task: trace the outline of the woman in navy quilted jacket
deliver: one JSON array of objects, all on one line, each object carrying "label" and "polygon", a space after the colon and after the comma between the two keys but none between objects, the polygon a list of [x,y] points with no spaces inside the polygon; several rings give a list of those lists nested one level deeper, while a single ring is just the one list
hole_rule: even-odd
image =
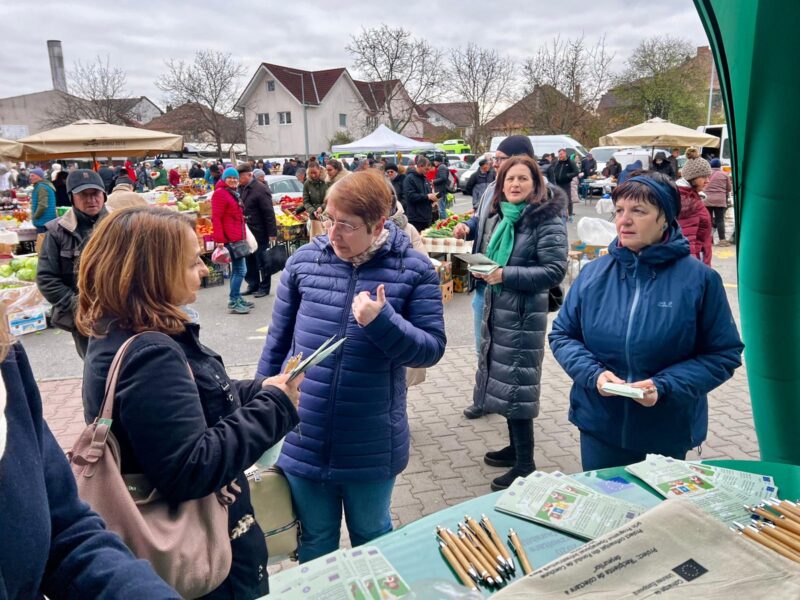
[{"label": "woman in navy quilted jacket", "polygon": [[333,335],[347,338],[341,349],[307,372],[301,393],[298,428],[287,436],[278,464],[286,473],[302,528],[300,559],[301,563],[338,549],[343,510],[352,544],[358,546],[392,530],[389,508],[395,477],[407,466],[409,453],[405,373],[407,367],[429,367],[440,361],[446,345],[441,294],[437,275],[427,257],[414,250],[407,235],[387,219],[392,205],[392,191],[380,173],[370,169],[342,179],[330,188],[322,221],[328,234],[316,238],[293,254],[282,274],[267,340],[258,369],[259,374],[278,374],[288,358],[301,352],[306,357]]},{"label": "woman in navy quilted jacket", "polygon": [[[742,345],[719,274],[690,255],[690,245],[677,222],[682,209],[678,189],[668,177],[658,173],[646,173],[632,177],[613,191],[618,236],[610,244],[608,254],[588,264],[570,289],[555,321],[549,338],[554,357],[574,381],[570,395],[569,420],[579,428],[583,470],[626,465],[643,460],[647,453],[657,453],[680,459],[706,439],[708,419],[707,393],[729,379],[741,362]],[[605,383],[626,384],[640,389],[644,397],[636,399],[619,396],[604,389]]]}]

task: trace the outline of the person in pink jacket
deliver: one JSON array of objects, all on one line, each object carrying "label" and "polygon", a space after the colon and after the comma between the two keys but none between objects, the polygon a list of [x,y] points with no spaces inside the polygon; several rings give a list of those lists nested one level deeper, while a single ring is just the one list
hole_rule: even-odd
[{"label": "person in pink jacket", "polygon": [[706,195],[705,205],[708,210],[713,226],[717,231],[719,239],[718,246],[729,246],[730,242],[726,239],[725,222],[725,214],[729,206],[729,198],[732,192],[732,185],[730,176],[721,169],[721,163],[719,159],[715,158],[710,162],[711,169],[711,173],[704,191]]}]

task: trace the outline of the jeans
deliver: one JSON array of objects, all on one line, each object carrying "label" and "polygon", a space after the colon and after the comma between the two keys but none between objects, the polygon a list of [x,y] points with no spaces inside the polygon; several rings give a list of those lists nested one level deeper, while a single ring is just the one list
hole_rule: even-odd
[{"label": "jeans", "polygon": [[298,553],[301,564],[339,549],[340,529],[343,508],[352,547],[362,545],[392,530],[390,507],[392,492],[395,481],[394,477],[386,481],[357,483],[331,483],[317,482],[285,473],[291,489],[293,503],[302,529]]},{"label": "jeans", "polygon": [[472,301],[472,306],[474,322],[474,331],[476,354],[480,357],[480,350],[481,332],[485,291],[486,285],[481,282],[476,284]]},{"label": "jeans", "polygon": [[242,298],[240,289],[247,272],[246,261],[245,256],[237,259],[232,259],[230,265],[231,270],[230,281],[230,291],[229,298],[231,302],[235,301]]},{"label": "jeans", "polygon": [[[580,431],[581,460],[584,471],[589,471],[612,467],[624,466],[645,460],[647,452],[627,449],[614,446],[602,441],[593,435],[584,431]],[[659,453],[684,461],[688,449],[682,450],[667,452],[662,451]]]},{"label": "jeans", "polygon": [[447,208],[446,206],[447,202],[446,198],[448,193],[446,192],[440,192],[438,193],[440,196],[438,200],[439,216],[439,220],[447,218]]}]

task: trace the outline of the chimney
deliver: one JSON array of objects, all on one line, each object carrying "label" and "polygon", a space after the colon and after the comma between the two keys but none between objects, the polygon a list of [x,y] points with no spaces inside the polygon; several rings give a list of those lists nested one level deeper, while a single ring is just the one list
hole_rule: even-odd
[{"label": "chimney", "polygon": [[57,40],[48,40],[47,43],[51,74],[53,85],[53,89],[68,93],[67,87],[61,41]]}]

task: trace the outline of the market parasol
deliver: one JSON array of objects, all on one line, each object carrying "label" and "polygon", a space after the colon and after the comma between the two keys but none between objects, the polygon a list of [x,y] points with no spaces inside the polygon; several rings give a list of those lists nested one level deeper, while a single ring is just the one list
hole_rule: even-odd
[{"label": "market parasol", "polygon": [[14,141],[0,138],[0,158],[14,159],[19,158],[22,152],[22,145]]},{"label": "market parasol", "polygon": [[636,145],[646,147],[671,147],[675,146],[684,147],[688,146],[711,147],[718,148],[720,141],[718,137],[675,124],[660,118],[653,118],[645,122],[607,135],[600,138],[600,144],[611,146]]},{"label": "market parasol", "polygon": [[181,136],[162,132],[110,124],[104,121],[94,120],[81,120],[69,125],[28,136],[17,141],[23,146],[22,157],[27,161],[43,160],[55,158],[70,158],[106,156],[139,157],[165,152],[175,151],[180,152],[183,148],[183,140]]},{"label": "market parasol", "polygon": [[409,152],[415,150],[435,150],[435,145],[429,142],[422,142],[402,135],[393,131],[381,123],[376,130],[363,138],[347,144],[336,145],[331,148],[332,153],[347,152],[355,153],[372,152]]}]

